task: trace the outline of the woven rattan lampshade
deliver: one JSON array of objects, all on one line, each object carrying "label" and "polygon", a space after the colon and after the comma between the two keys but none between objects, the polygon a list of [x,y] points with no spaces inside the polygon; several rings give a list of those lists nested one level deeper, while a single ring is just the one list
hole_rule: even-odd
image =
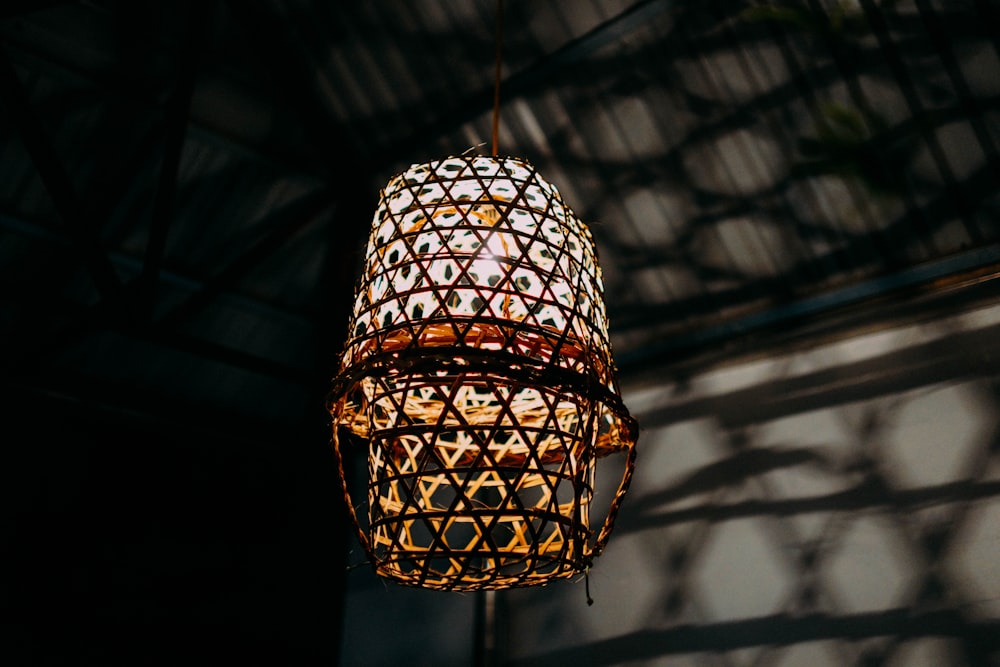
[{"label": "woven rattan lampshade", "polygon": [[[632,475],[637,427],[620,398],[609,341],[601,275],[591,235],[549,183],[525,160],[506,157],[460,156],[414,166],[389,180],[375,215],[341,364],[330,395],[334,447],[346,496],[363,547],[375,571],[402,584],[442,590],[497,589],[541,584],[584,571],[603,548]],[[352,493],[344,466],[342,428],[368,441],[367,492]],[[599,462],[618,458],[612,491],[602,499],[595,493]]]}]

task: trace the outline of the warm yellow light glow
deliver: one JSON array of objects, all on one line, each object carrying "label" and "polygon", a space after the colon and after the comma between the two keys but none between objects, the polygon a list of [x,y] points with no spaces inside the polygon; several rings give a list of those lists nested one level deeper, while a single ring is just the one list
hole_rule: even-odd
[{"label": "warm yellow light glow", "polygon": [[[637,427],[620,399],[611,355],[601,277],[592,237],[552,187],[525,161],[516,158],[452,157],[412,167],[387,184],[374,219],[348,337],[331,397],[335,450],[340,454],[339,426],[369,440],[367,512],[356,516],[359,537],[377,572],[405,584],[454,591],[542,584],[584,570],[603,547],[631,475]],[[598,460],[617,452],[625,458],[617,494],[602,507],[600,529],[591,527]]]}]

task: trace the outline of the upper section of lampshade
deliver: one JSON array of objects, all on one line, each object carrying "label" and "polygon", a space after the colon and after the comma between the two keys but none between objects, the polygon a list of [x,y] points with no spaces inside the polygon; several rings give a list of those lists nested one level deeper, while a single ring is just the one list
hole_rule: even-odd
[{"label": "upper section of lampshade", "polygon": [[456,156],[413,166],[392,178],[382,192],[369,237],[363,276],[358,284],[349,334],[341,364],[342,374],[375,364],[399,365],[432,354],[442,369],[452,364],[498,364],[558,375],[564,380],[602,389],[603,398],[618,399],[604,300],[602,278],[591,233],[564,202],[558,190],[523,159],[507,157]]}]

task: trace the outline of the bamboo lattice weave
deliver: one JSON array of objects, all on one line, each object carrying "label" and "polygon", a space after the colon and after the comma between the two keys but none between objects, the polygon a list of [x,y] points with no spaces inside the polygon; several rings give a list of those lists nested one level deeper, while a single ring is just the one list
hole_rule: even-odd
[{"label": "bamboo lattice weave", "polygon": [[[349,506],[354,507],[343,470],[337,429],[346,428],[369,442],[367,512],[354,515],[362,544],[377,572],[405,584],[449,591],[535,585],[582,571],[602,549],[631,476],[637,428],[620,398],[610,347],[600,271],[589,231],[563,202],[557,190],[521,159],[469,156],[415,165],[387,184],[374,219],[348,337],[331,394],[334,440]],[[599,531],[591,526],[598,461],[616,452],[626,459],[616,495],[602,507]]]}]

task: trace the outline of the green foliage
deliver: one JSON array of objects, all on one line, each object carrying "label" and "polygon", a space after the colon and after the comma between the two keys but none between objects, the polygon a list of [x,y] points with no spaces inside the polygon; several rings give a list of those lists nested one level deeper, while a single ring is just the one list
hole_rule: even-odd
[{"label": "green foliage", "polygon": [[744,19],[753,22],[759,22],[768,21],[810,31],[818,30],[821,25],[812,11],[803,6],[793,5],[781,6],[773,4],[750,7],[743,11],[742,15]]},{"label": "green foliage", "polygon": [[[742,17],[749,22],[771,22],[791,28],[817,34],[825,34],[843,38],[860,36],[866,33],[868,29],[867,20],[858,0],[842,0],[833,8],[827,12],[814,11],[805,0],[786,0],[782,2],[774,2],[750,7],[742,12]],[[887,6],[895,4],[896,0],[882,0],[875,5]]]},{"label": "green foliage", "polygon": [[814,137],[802,137],[799,141],[800,152],[808,159],[799,169],[813,173],[834,173],[857,178],[872,192],[881,195],[899,194],[905,186],[905,174],[912,158],[915,143],[912,135],[893,136],[893,129],[883,117],[872,111],[864,112],[831,102],[821,108]]},{"label": "green foliage", "polygon": [[[885,118],[867,107],[856,109],[833,102],[821,107],[813,136],[799,138],[799,149],[805,160],[795,168],[800,173],[834,173],[858,179],[875,195],[899,194],[905,186],[907,167],[913,155],[914,143],[912,135],[901,134],[889,125]],[[842,0],[827,11],[815,11],[806,0],[776,0],[747,8],[741,15],[749,22],[770,22],[792,30],[805,32],[828,41],[831,47],[843,49],[842,53],[854,53],[859,38],[869,34],[869,24],[859,0]],[[882,7],[894,4],[897,0],[872,0]]]}]

